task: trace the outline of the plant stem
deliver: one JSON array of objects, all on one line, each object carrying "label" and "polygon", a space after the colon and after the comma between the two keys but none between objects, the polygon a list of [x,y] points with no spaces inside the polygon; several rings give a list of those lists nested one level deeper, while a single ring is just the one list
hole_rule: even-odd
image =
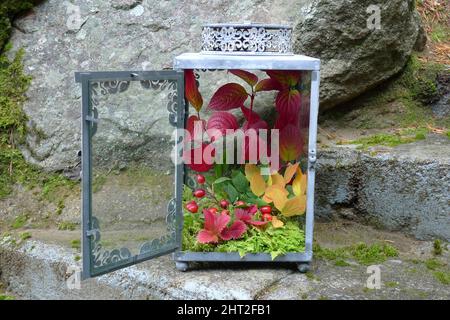
[{"label": "plant stem", "polygon": [[250,125],[252,120],[253,106],[255,97],[255,93],[252,87],[251,101],[250,104],[250,114],[248,122]]}]

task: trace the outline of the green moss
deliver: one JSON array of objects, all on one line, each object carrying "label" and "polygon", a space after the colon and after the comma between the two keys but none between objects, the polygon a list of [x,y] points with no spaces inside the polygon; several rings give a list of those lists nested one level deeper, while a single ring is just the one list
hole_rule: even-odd
[{"label": "green moss", "polygon": [[10,36],[12,29],[12,21],[18,14],[31,8],[35,5],[41,1],[38,0],[2,0],[0,4],[0,52],[6,44]]},{"label": "green moss", "polygon": [[450,27],[445,25],[435,24],[434,25],[430,34],[430,37],[433,42],[450,42]]},{"label": "green moss", "polygon": [[425,266],[430,270],[435,270],[440,268],[444,266],[445,266],[445,264],[437,259],[433,258],[425,261]]},{"label": "green moss", "polygon": [[440,271],[434,271],[433,274],[436,279],[440,282],[445,285],[450,285],[450,272]]},{"label": "green moss", "polygon": [[384,262],[389,258],[398,256],[398,250],[394,247],[388,244],[382,243],[377,243],[370,245],[363,243],[359,243],[354,245],[332,249],[328,248],[324,248],[317,244],[314,245],[313,253],[316,258],[334,261],[339,264],[346,259],[353,259],[363,265],[369,265]]},{"label": "green moss", "polygon": [[352,265],[350,264],[344,260],[342,259],[337,259],[334,264],[336,265],[334,266],[345,267]]},{"label": "green moss", "polygon": [[13,300],[16,299],[12,296],[8,295],[0,295],[0,300]]},{"label": "green moss", "polygon": [[56,212],[57,215],[61,215],[63,211],[63,210],[65,207],[64,201],[62,200],[61,199],[58,203],[57,209]]},{"label": "green moss", "polygon": [[92,192],[95,193],[101,190],[104,184],[106,183],[107,179],[105,175],[96,175],[93,180],[92,183]]},{"label": "green moss", "polygon": [[398,287],[399,284],[397,283],[399,282],[389,281],[384,283],[386,287],[393,288]]},{"label": "green moss", "polygon": [[72,231],[76,229],[76,224],[71,222],[61,222],[58,226],[58,230],[65,230]]},{"label": "green moss", "polygon": [[20,239],[23,241],[28,239],[32,237],[31,233],[29,232],[25,232],[20,234]]},{"label": "green moss", "polygon": [[402,72],[385,83],[349,103],[334,109],[321,116],[320,122],[327,126],[328,121],[330,126],[360,129],[379,129],[397,127],[403,128],[414,127],[427,127],[428,124],[434,126],[448,128],[450,124],[449,116],[440,120],[435,118],[429,104],[435,100],[438,94],[437,83],[437,75],[445,71],[443,65],[432,62],[423,62],[416,55],[412,55]]},{"label": "green moss", "polygon": [[42,182],[42,197],[46,200],[51,202],[58,203],[58,207],[64,207],[64,203],[60,201],[67,196],[74,187],[78,185],[78,182],[70,180],[62,175],[58,174],[54,174],[44,178]]},{"label": "green moss", "polygon": [[270,223],[264,231],[251,226],[241,239],[227,241],[218,245],[206,244],[202,244],[197,241],[197,234],[202,229],[203,221],[200,214],[184,214],[183,241],[183,250],[198,252],[237,252],[242,256],[248,253],[270,253],[273,260],[278,256],[291,252],[303,252],[305,248],[304,230],[300,228],[299,223],[292,220],[285,221],[285,225],[281,228],[274,229]]},{"label": "green moss", "polygon": [[20,215],[16,217],[11,225],[12,228],[14,229],[18,229],[23,227],[27,222],[29,218],[28,215]]},{"label": "green moss", "polygon": [[433,244],[433,251],[434,255],[442,255],[443,249],[442,242],[438,239],[436,239]]},{"label": "green moss", "polygon": [[364,243],[360,243],[352,247],[351,252],[356,261],[364,265],[369,265],[383,262],[389,258],[398,256],[398,250],[394,247],[390,245],[382,243],[382,244],[377,243],[370,246]]},{"label": "green moss", "polygon": [[408,129],[402,130],[397,134],[389,134],[383,133],[377,134],[369,137],[365,137],[355,140],[342,142],[339,144],[352,144],[359,145],[358,149],[366,150],[371,147],[379,145],[393,147],[403,144],[410,143],[426,139],[426,135],[428,132],[428,130],[424,128],[417,129]]},{"label": "green moss", "polygon": [[78,239],[74,239],[76,240],[72,240],[71,243],[71,248],[79,250],[81,247],[81,241]]},{"label": "green moss", "polygon": [[10,32],[11,24],[11,20],[21,12],[28,9],[39,2],[38,0],[3,0],[0,4],[0,199],[10,194],[13,189],[14,184],[19,183],[30,189],[38,185],[43,186],[44,197],[50,197],[52,187],[47,185],[47,179],[54,183],[54,180],[62,181],[59,175],[50,174],[50,179],[48,173],[41,173],[39,169],[25,161],[17,146],[21,144],[26,144],[25,137],[28,129],[39,137],[43,135],[37,128],[27,128],[26,123],[28,119],[22,109],[22,106],[26,99],[26,93],[32,78],[24,73],[22,62],[24,51],[19,49],[12,60],[8,59],[6,52],[12,48],[11,44],[6,45]]},{"label": "green moss", "polygon": [[76,262],[81,260],[81,256],[77,255],[74,257],[74,261],[76,261]]}]

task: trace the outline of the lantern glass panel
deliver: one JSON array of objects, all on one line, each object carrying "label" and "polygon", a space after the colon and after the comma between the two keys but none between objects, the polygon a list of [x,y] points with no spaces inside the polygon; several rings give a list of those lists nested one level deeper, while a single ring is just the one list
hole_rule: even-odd
[{"label": "lantern glass panel", "polygon": [[[308,163],[308,143],[309,135],[311,71],[277,70],[266,71],[252,70],[195,70],[194,74],[204,105],[198,113],[194,101],[187,108],[186,132],[184,158],[186,165],[183,201],[184,219],[182,250],[186,252],[207,252],[238,253],[242,256],[253,253],[265,253],[274,258],[287,253],[300,253],[305,251],[305,218],[307,197]],[[189,101],[188,72],[186,82],[186,94]]]},{"label": "lantern glass panel", "polygon": [[172,252],[180,246],[180,216],[177,212],[181,202],[181,189],[176,187],[182,180],[183,164],[177,164],[178,155],[173,153],[178,126],[183,127],[183,113],[184,109],[183,92],[183,74],[175,71],[139,72],[98,72],[77,74],[77,80],[82,83],[83,99],[83,231],[83,278],[98,275],[164,254]]}]

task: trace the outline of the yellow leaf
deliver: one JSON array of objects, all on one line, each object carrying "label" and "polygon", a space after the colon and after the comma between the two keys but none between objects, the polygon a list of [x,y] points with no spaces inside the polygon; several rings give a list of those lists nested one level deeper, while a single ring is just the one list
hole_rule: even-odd
[{"label": "yellow leaf", "polygon": [[272,226],[275,228],[280,228],[284,226],[284,225],[283,221],[279,220],[276,216],[273,216],[272,219]]},{"label": "yellow leaf", "polygon": [[306,195],[299,195],[287,200],[282,210],[281,211],[284,216],[289,217],[304,214],[306,209]]},{"label": "yellow leaf", "polygon": [[283,177],[279,173],[275,173],[270,176],[271,180],[271,184],[269,185],[277,185],[284,189],[285,185],[285,181]]},{"label": "yellow leaf", "polygon": [[267,203],[269,204],[273,202],[273,200],[266,195],[263,195],[262,200],[263,200]]},{"label": "yellow leaf", "polygon": [[258,197],[263,195],[266,189],[266,184],[264,180],[264,179],[259,172],[253,174],[250,179],[250,187],[252,192]]},{"label": "yellow leaf", "polygon": [[306,194],[307,182],[307,176],[306,174],[302,174],[300,168],[298,171],[297,169],[297,174],[292,184],[293,191],[296,196],[304,194]]},{"label": "yellow leaf", "polygon": [[293,165],[289,163],[288,166],[285,171],[284,175],[284,179],[286,184],[290,182],[296,171],[299,165],[299,163],[297,163]]},{"label": "yellow leaf", "polygon": [[245,167],[245,174],[246,178],[250,181],[251,178],[255,173],[259,173],[260,175],[260,169],[254,164],[246,164]]},{"label": "yellow leaf", "polygon": [[276,208],[281,211],[284,207],[287,200],[287,197],[288,193],[284,188],[280,188],[280,187],[276,185],[272,185],[266,189],[265,197],[271,198]]}]

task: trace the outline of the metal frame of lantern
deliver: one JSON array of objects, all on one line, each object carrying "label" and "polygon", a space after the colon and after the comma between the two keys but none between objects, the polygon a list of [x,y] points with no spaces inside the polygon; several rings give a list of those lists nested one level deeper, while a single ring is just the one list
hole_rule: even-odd
[{"label": "metal frame of lantern", "polygon": [[[293,54],[291,43],[292,29],[284,26],[251,24],[215,24],[204,26],[202,34],[202,53],[183,53],[174,59],[174,70],[152,71],[75,72],[75,81],[81,84],[82,98],[82,227],[83,279],[100,275],[156,257],[172,253],[178,270],[184,271],[188,269],[188,263],[192,261],[225,262],[286,262],[297,263],[300,272],[307,272],[313,254],[312,250],[314,211],[314,193],[316,154],[317,122],[319,104],[320,60],[306,56]],[[157,90],[165,90],[169,87],[167,108],[169,125],[178,129],[184,129],[188,113],[189,105],[184,99],[184,69],[219,70],[235,69],[256,70],[295,70],[311,72],[310,107],[308,154],[308,171],[307,201],[305,225],[305,252],[289,253],[272,259],[269,253],[246,254],[243,258],[238,253],[194,252],[182,251],[182,233],[183,223],[182,192],[186,170],[185,166],[177,161],[175,167],[175,183],[174,198],[168,203],[166,220],[168,232],[166,236],[150,240],[141,244],[138,254],[132,255],[128,248],[117,248],[108,251],[101,247],[101,223],[92,211],[92,138],[97,130],[97,123],[102,121],[98,116],[98,95],[114,94],[126,91],[132,81],[139,82],[144,89]],[[177,136],[176,143],[182,138]]]},{"label": "metal frame of lantern", "polygon": [[[238,253],[198,252],[177,251],[173,255],[177,268],[182,271],[188,270],[189,262],[199,261],[218,262],[292,262],[297,263],[298,268],[302,273],[307,271],[313,254],[312,250],[314,218],[314,194],[316,153],[317,123],[319,103],[320,69],[320,60],[302,55],[295,55],[290,52],[292,46],[278,45],[290,41],[291,31],[289,27],[281,26],[250,24],[213,24],[215,25],[204,25],[202,37],[202,53],[183,53],[174,59],[174,70],[194,69],[203,70],[228,70],[233,69],[256,70],[294,70],[311,71],[310,108],[308,154],[308,167],[307,202],[305,228],[305,252],[291,253],[276,257],[273,261],[269,253],[262,253],[246,254],[243,258]],[[186,118],[189,105],[186,101]],[[257,45],[262,41],[264,45]],[[248,43],[244,48],[243,43]]]}]

